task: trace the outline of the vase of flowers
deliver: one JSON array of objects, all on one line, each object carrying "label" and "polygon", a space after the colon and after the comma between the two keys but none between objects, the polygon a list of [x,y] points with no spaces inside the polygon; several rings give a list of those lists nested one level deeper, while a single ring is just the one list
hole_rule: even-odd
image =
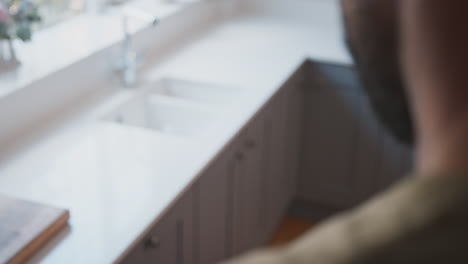
[{"label": "vase of flowers", "polygon": [[41,18],[38,11],[38,6],[31,0],[0,0],[0,64],[6,65],[11,64],[18,64],[18,62],[13,44],[13,39],[18,39],[24,42],[30,41],[32,37],[33,25],[41,21]]}]

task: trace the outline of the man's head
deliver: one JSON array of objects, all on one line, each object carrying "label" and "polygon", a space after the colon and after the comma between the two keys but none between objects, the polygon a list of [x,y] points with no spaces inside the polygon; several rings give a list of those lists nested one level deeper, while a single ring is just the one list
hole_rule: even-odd
[{"label": "man's head", "polygon": [[345,24],[347,44],[355,60],[356,67],[360,74],[365,89],[368,95],[373,108],[382,123],[401,141],[407,144],[413,144],[414,138],[413,126],[411,118],[399,61],[398,4],[399,0],[342,0]]}]

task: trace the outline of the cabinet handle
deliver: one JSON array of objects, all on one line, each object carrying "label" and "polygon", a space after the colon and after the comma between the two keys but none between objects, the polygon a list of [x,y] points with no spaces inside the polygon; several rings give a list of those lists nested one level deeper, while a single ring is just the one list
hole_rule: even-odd
[{"label": "cabinet handle", "polygon": [[155,235],[151,235],[147,240],[145,244],[145,247],[151,249],[156,249],[160,246],[161,242],[159,237]]},{"label": "cabinet handle", "polygon": [[243,160],[244,156],[242,152],[238,152],[235,154],[235,158],[239,161]]},{"label": "cabinet handle", "polygon": [[255,148],[256,144],[255,140],[251,139],[249,139],[245,142],[245,146],[249,149],[251,149]]}]

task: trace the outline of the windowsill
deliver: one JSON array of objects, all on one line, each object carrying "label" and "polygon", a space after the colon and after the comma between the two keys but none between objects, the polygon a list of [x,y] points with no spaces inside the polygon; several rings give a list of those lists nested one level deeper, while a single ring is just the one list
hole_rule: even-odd
[{"label": "windowsill", "polygon": [[[121,41],[123,34],[121,22],[124,8],[131,6],[142,10],[160,20],[176,13],[194,1],[174,3],[159,3],[148,0],[137,0],[118,7],[109,7],[106,11],[94,12],[90,11],[35,33],[32,42],[26,43],[15,41],[15,46],[18,58],[21,62],[20,66],[12,71],[0,73],[0,99],[10,94],[27,87],[34,83],[91,55]],[[129,21],[130,31],[136,32],[144,28],[146,23],[136,19]]]}]

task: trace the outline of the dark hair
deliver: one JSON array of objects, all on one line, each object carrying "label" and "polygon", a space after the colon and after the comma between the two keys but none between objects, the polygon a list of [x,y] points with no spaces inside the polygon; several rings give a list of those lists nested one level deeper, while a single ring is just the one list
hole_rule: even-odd
[{"label": "dark hair", "polygon": [[[355,60],[355,66],[360,76],[365,91],[366,91],[372,107],[378,118],[389,131],[398,139],[402,142],[411,145],[414,143],[414,136],[412,119],[409,109],[409,104],[404,83],[402,78],[399,55],[397,14],[396,9],[391,9],[387,8],[379,10],[375,8],[378,3],[383,1],[372,0],[370,1],[364,1],[363,4],[345,8],[344,14],[346,26],[346,40],[349,49]],[[395,2],[385,0],[386,4],[389,2]]]}]

